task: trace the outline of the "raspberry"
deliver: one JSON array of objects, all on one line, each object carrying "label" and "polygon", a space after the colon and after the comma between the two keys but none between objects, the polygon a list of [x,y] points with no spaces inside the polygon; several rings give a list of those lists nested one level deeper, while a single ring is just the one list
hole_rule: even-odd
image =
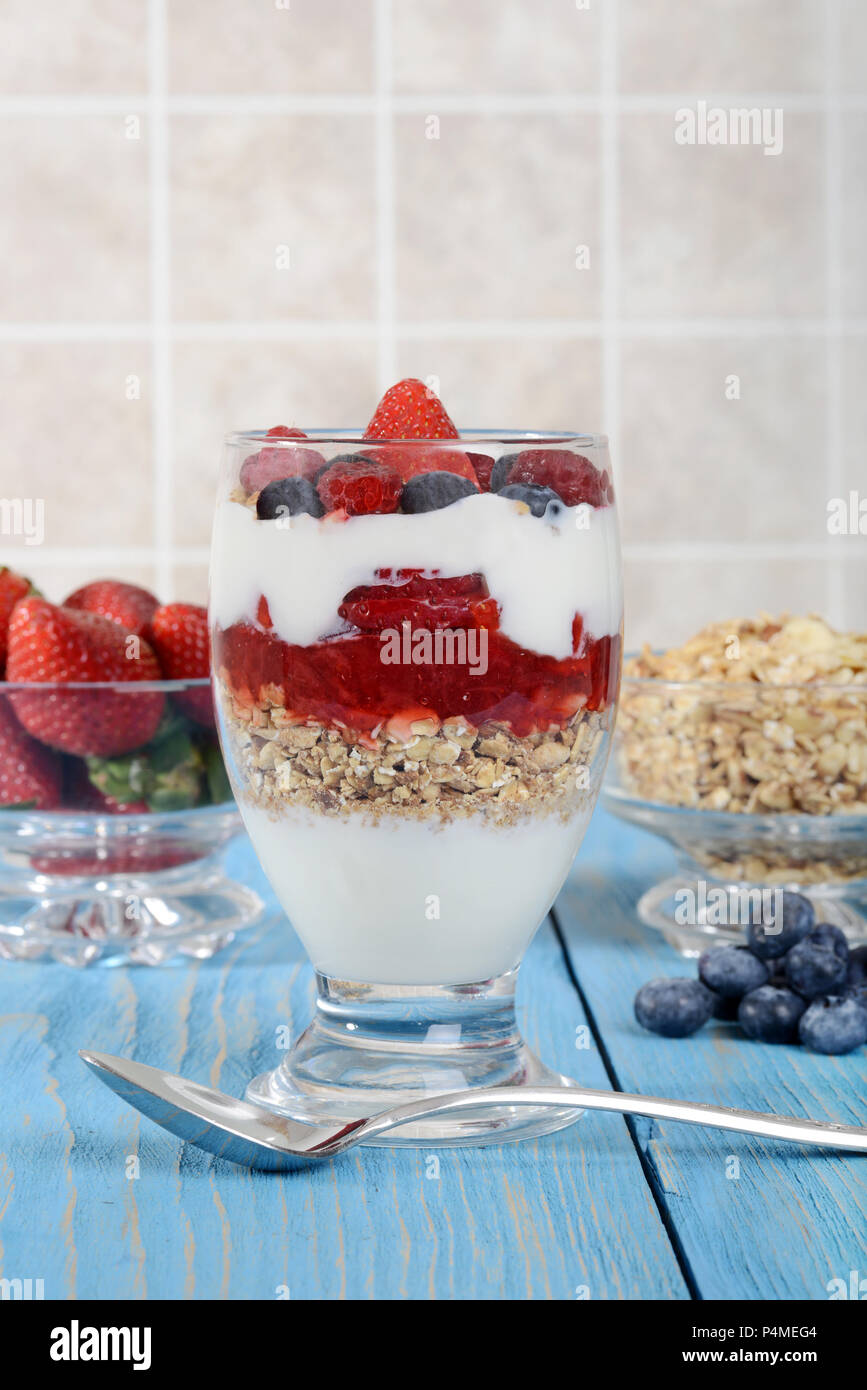
[{"label": "raspberry", "polygon": [[343,509],[349,516],[395,512],[399,506],[402,484],[401,476],[396,469],[375,460],[342,461],[327,468],[320,476],[318,486],[322,501],[328,511]]},{"label": "raspberry", "polygon": [[491,491],[491,476],[494,466],[494,460],[490,456],[468,451],[465,456],[469,461],[474,471],[480,487],[484,491]]},{"label": "raspberry", "polygon": [[[277,446],[263,448],[245,459],[240,472],[240,483],[248,495],[260,491],[270,483],[289,477],[300,477],[312,480],[323,465],[323,458],[316,450],[300,447]],[[289,440],[308,438],[302,431],[278,425],[267,432],[266,438]]]},{"label": "raspberry", "polygon": [[563,450],[526,450],[519,454],[508,474],[508,483],[536,483],[553,489],[568,507],[585,504],[601,508],[614,499],[607,471],[600,472],[586,457]]}]

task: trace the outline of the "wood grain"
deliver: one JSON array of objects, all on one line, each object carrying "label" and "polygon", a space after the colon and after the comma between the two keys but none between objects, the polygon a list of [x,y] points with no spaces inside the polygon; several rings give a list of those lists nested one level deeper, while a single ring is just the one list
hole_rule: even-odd
[{"label": "wood grain", "polygon": [[[639,985],[657,975],[695,974],[695,963],[683,959],[635,916],[635,902],[653,881],[674,870],[674,862],[649,834],[620,824],[599,810],[556,910],[575,977],[610,1060],[610,1071],[620,1089],[867,1125],[867,1049],[841,1058],[819,1056],[796,1046],[776,1047],[749,1042],[733,1025],[714,1023],[690,1039],[666,1040],[644,1032],[634,1020],[631,1003]],[[694,1283],[704,1298],[828,1299],[828,1282],[857,1270],[867,1276],[867,1164],[856,1155],[836,1155],[793,1145],[637,1118],[633,1128]]]},{"label": "wood grain", "polygon": [[[0,1067],[5,1093],[0,1115],[0,1277],[43,1277],[46,1297],[142,1298],[367,1299],[685,1298],[689,1295],[626,1124],[620,1117],[589,1115],[569,1131],[535,1142],[469,1150],[358,1150],[338,1164],[280,1176],[246,1172],[183,1145],[126,1108],[87,1074],[77,1056],[79,1046],[123,1053],[242,1094],[248,1077],[280,1060],[281,1029],[301,1029],[309,1011],[313,980],[296,937],[280,917],[248,848],[242,843],[235,858],[235,876],[252,881],[269,903],[268,921],[210,962],[156,970],[72,970],[54,965],[0,964]],[[587,1023],[556,935],[545,925],[533,944],[522,975],[521,996],[527,1038],[549,1063],[598,1085],[606,1081],[598,1049],[576,1049],[576,1031]]]}]

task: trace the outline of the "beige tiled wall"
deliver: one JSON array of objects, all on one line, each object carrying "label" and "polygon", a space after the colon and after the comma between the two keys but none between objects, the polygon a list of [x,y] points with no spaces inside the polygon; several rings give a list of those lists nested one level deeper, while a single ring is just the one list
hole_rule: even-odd
[{"label": "beige tiled wall", "polygon": [[[179,596],[202,597],[219,441],[226,429],[283,422],[338,426],[364,423],[379,392],[399,374],[436,375],[451,413],[464,425],[582,428],[609,432],[622,503],[630,642],[673,640],[705,620],[766,607],[822,610],[841,623],[867,625],[867,537],[829,537],[827,500],[854,489],[867,498],[867,273],[863,251],[867,204],[867,5],[859,0],[327,0],[6,0],[0,59],[0,388],[0,496],[45,499],[44,544],[0,536],[3,552],[57,598],[91,574],[115,572]],[[698,104],[783,109],[784,152],[771,158],[756,146],[678,145],[674,113]]]}]

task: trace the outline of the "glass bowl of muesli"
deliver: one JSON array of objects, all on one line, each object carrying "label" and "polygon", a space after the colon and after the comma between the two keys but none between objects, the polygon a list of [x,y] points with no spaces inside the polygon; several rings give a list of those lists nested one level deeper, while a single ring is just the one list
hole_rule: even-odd
[{"label": "glass bowl of muesli", "polygon": [[867,635],[834,631],[821,617],[757,618],[711,624],[680,648],[660,653],[646,649],[625,661],[620,710],[603,800],[613,814],[664,837],[678,852],[678,872],[651,887],[638,902],[639,916],[685,953],[695,954],[716,940],[743,940],[747,923],[782,889],[804,892],[822,918],[841,926],[854,941],[867,937]]}]

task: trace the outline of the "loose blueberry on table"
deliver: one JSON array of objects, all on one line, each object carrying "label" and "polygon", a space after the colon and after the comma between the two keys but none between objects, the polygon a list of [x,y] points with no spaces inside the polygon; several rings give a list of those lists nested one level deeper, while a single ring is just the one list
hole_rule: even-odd
[{"label": "loose blueberry on table", "polygon": [[[670,1038],[691,1034],[710,1018],[737,1022],[747,1038],[764,1043],[802,1043],[817,1052],[833,1055],[850,1053],[867,1042],[867,946],[850,949],[844,933],[832,924],[816,922],[813,904],[802,894],[783,892],[781,922],[752,922],[748,928],[748,947],[726,945],[707,950],[698,961],[699,979],[652,980],[638,991],[635,1002],[636,1019],[644,1028]],[[706,1017],[702,1017],[697,985],[709,995]]]}]

